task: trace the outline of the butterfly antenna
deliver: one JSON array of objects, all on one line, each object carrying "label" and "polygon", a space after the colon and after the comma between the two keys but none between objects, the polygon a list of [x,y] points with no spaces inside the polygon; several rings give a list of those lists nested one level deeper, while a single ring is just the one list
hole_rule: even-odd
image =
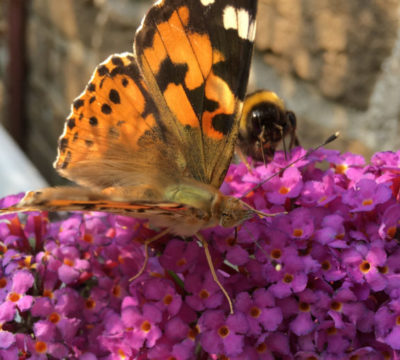
[{"label": "butterfly antenna", "polygon": [[314,148],[309,149],[306,153],[306,154],[292,162],[287,165],[272,175],[265,179],[261,182],[259,183],[253,188],[244,193],[240,198],[241,200],[243,199],[252,192],[256,190],[262,186],[262,185],[270,180],[274,177],[278,175],[280,175],[287,169],[296,163],[308,157],[308,156],[316,151],[322,147],[330,143],[335,140],[339,137],[339,132],[336,132],[327,138],[323,143],[318,146]]}]

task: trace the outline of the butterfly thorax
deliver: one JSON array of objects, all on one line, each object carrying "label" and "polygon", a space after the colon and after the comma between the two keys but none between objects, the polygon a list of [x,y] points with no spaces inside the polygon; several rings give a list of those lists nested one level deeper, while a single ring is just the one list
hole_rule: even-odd
[{"label": "butterfly thorax", "polygon": [[179,216],[164,216],[151,219],[152,223],[160,226],[169,228],[172,233],[189,236],[194,234],[203,229],[219,225],[226,227],[233,227],[253,216],[254,213],[248,205],[236,198],[224,195],[214,187],[194,181],[190,181],[169,187],[165,191],[165,200],[186,205],[185,211]]}]

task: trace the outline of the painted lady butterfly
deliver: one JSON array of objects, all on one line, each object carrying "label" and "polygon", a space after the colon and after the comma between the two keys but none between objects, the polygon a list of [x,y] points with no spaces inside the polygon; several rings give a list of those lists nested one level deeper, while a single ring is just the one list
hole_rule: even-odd
[{"label": "painted lady butterfly", "polygon": [[[247,84],[254,40],[257,0],[163,0],[154,4],[144,18],[135,36],[133,53],[114,54],[98,66],[84,91],[73,103],[71,113],[66,121],[64,131],[59,140],[58,155],[54,165],[60,174],[81,186],[58,187],[29,192],[16,206],[1,210],[1,213],[36,210],[100,211],[148,219],[156,226],[166,228],[161,234],[168,232],[185,236],[195,235],[202,239],[199,230],[217,225],[233,227],[259,212],[239,199],[223,195],[219,190],[231,160],[238,133],[241,110]],[[208,258],[214,278],[228,297],[216,276],[208,252]],[[203,242],[207,254],[207,243]]]}]

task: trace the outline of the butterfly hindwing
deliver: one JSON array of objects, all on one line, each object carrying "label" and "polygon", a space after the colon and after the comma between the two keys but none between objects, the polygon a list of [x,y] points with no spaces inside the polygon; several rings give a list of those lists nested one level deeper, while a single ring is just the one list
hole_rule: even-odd
[{"label": "butterfly hindwing", "polygon": [[[112,55],[104,62],[98,66],[85,90],[73,103],[71,113],[65,124],[64,131],[59,141],[58,156],[54,165],[60,174],[84,186],[90,186],[100,189],[112,186],[132,186],[144,184],[150,184],[158,178],[168,178],[167,174],[162,174],[162,165],[169,161],[172,151],[176,154],[180,151],[167,146],[167,132],[160,123],[158,111],[151,96],[148,92],[133,54],[126,53],[119,55]],[[172,173],[174,161],[165,169]]]}]

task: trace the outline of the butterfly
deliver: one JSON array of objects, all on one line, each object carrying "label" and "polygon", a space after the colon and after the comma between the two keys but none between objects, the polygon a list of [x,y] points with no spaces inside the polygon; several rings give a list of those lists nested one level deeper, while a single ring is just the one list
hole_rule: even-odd
[{"label": "butterfly", "polygon": [[246,96],[241,117],[238,141],[239,152],[249,156],[258,161],[263,161],[272,159],[279,144],[282,142],[286,151],[285,137],[289,136],[289,143],[288,148],[289,150],[300,144],[296,133],[296,117],[293,111],[286,110],[283,100],[274,92],[266,90],[259,90]]},{"label": "butterfly", "polygon": [[[57,211],[98,211],[149,219],[152,225],[165,229],[157,238],[166,233],[188,236],[196,235],[203,243],[207,254],[207,244],[198,231],[218,225],[233,227],[252,217],[259,212],[241,200],[231,196],[223,195],[219,190],[231,161],[239,129],[240,116],[246,91],[256,26],[257,0],[163,0],[155,3],[145,16],[135,34],[133,52],[112,55],[97,67],[84,91],[73,103],[58,144],[58,155],[53,167],[64,177],[75,182],[78,186],[57,187],[28,192],[16,206],[0,210],[1,213],[38,210]],[[209,253],[208,258],[214,278],[227,296],[213,271]]]}]

